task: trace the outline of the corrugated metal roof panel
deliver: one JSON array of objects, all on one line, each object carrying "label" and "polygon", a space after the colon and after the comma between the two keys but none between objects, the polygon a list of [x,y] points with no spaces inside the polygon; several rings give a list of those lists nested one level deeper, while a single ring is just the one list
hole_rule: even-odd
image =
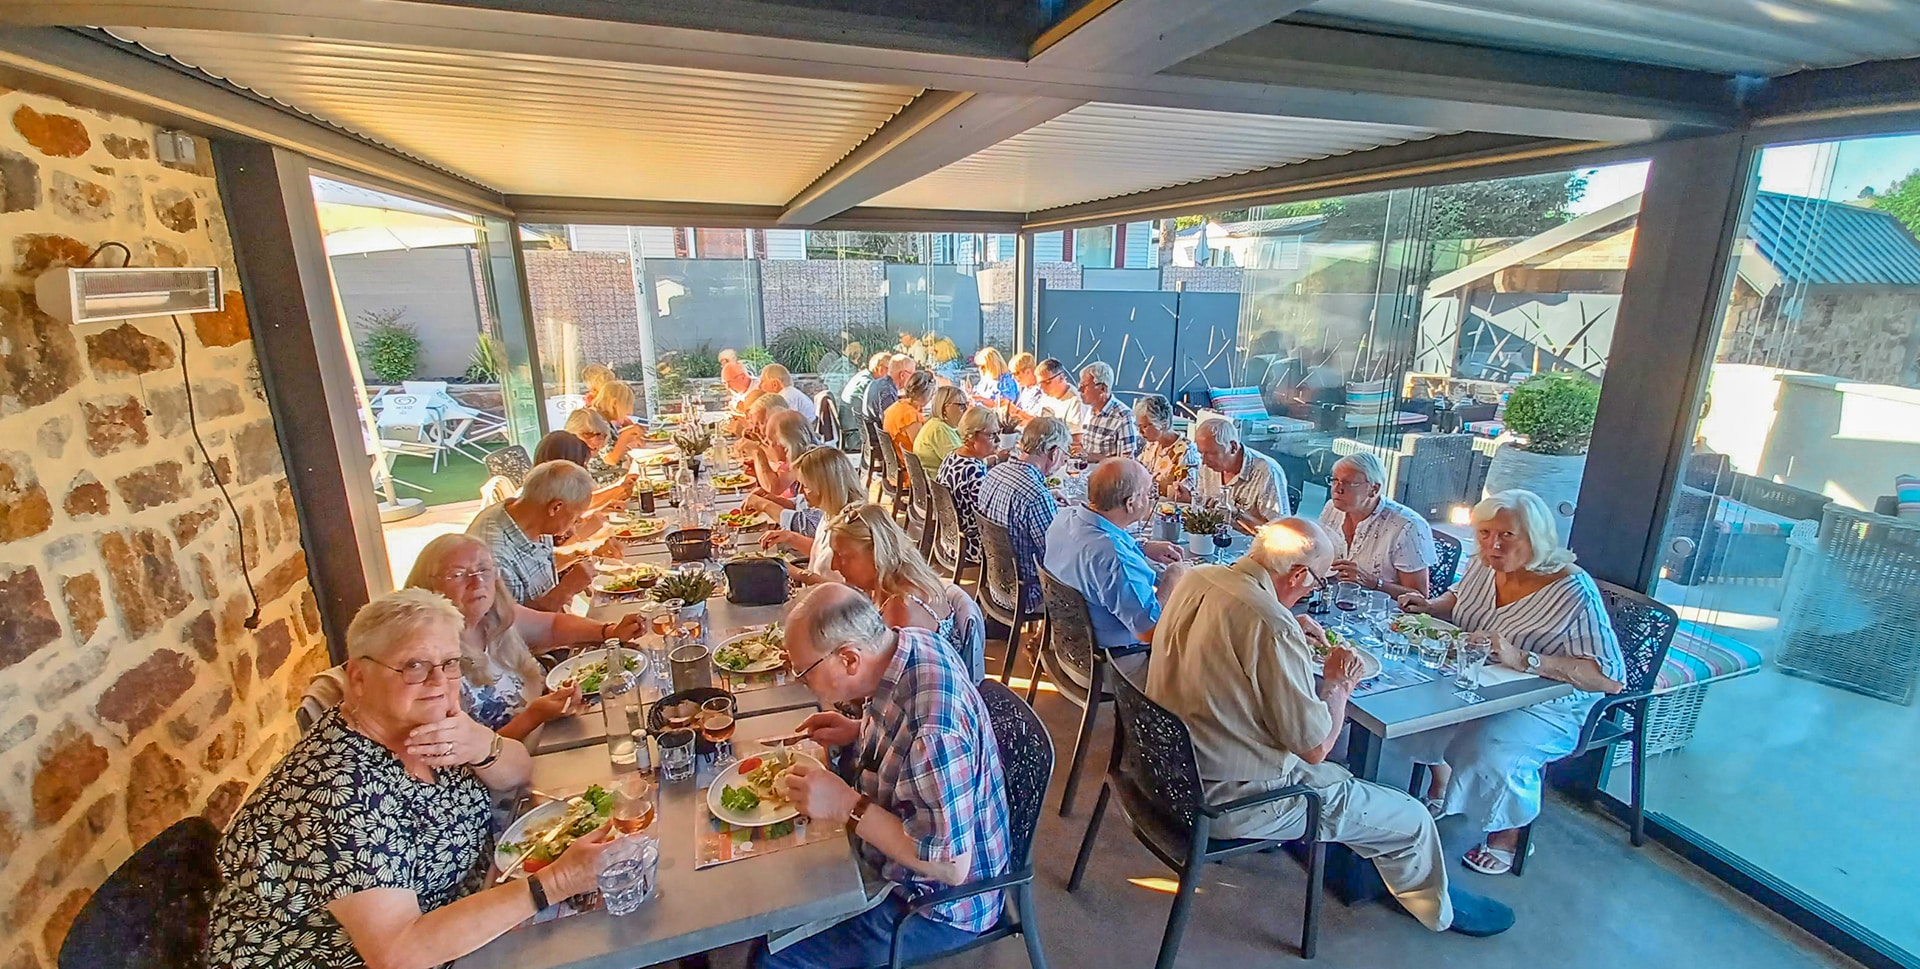
[{"label": "corrugated metal roof panel", "polygon": [[506,193],[781,205],[920,93],[913,88],[795,79],[536,56],[396,47],[291,37],[189,30],[116,28],[114,34]]},{"label": "corrugated metal roof panel", "polygon": [[1543,51],[1666,65],[1725,73],[1775,76],[1809,68],[1834,67],[1872,60],[1920,56],[1920,23],[1912,3],[1901,0],[1583,0],[1574,4],[1559,0],[1318,0],[1306,11],[1315,22],[1344,21],[1356,27],[1512,49]]},{"label": "corrugated metal roof panel", "polygon": [[1445,132],[1414,127],[1096,103],[1080,107],[997,145],[877,197],[872,204],[924,208],[964,208],[1006,211],[1030,211],[1127,194],[1431,137]]},{"label": "corrugated metal roof panel", "polygon": [[1789,283],[1849,286],[1920,286],[1920,242],[1891,214],[1842,203],[1770,192],[1757,193],[1749,218],[1748,235],[1760,252]]}]

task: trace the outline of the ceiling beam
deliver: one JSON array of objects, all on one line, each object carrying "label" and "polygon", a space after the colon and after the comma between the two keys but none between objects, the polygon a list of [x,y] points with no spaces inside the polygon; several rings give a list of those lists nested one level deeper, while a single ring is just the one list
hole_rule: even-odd
[{"label": "ceiling beam", "polygon": [[73,103],[134,116],[211,138],[240,136],[297,152],[347,173],[357,174],[440,203],[495,215],[509,214],[502,194],[285,107],[63,28],[0,28],[0,82],[51,94]]},{"label": "ceiling beam", "polygon": [[[1038,126],[1086,102],[1082,99],[929,89],[789,201],[782,217],[783,224],[807,225],[867,201]],[[1044,69],[1154,73],[1300,9],[1312,0],[1094,0],[1034,41],[1028,63]]]},{"label": "ceiling beam", "polygon": [[[508,195],[505,200],[521,223],[696,226],[708,228],[781,228],[784,206],[701,203],[664,200],[641,200],[533,195]],[[855,207],[806,227],[819,230],[975,232],[1018,233],[1026,215],[1018,212],[913,209],[888,207]]]},{"label": "ceiling beam", "polygon": [[[976,93],[1409,125],[1431,128],[1616,141],[1664,136],[1679,129],[1728,127],[1737,122],[1734,97],[1724,76],[1615,63],[1607,73],[1590,60],[1330,30],[1311,35],[1290,24],[1262,28],[1218,56],[1200,56],[1156,75],[1124,57],[1102,59],[1096,68],[1067,59],[982,54],[980,40],[923,41],[918,49],[896,46],[885,32],[849,31],[830,41],[786,26],[792,16],[752,26],[729,17],[702,19],[690,0],[643,4],[601,0],[160,0],[15,0],[0,6],[0,23],[147,26],[290,35],[355,43],[548,56]],[[1233,17],[1230,5],[1196,0],[1183,4],[1153,0],[1141,9],[1160,8],[1167,34],[1135,35],[1133,51],[1178,50],[1186,33],[1213,28],[1198,14],[1214,7]],[[1121,31],[1128,5],[1092,0],[1103,12],[1083,25],[1089,48],[1101,49],[1101,30]],[[1338,52],[1316,55],[1307,37],[1335,43],[1348,33]],[[1266,17],[1267,0],[1241,2]],[[1671,82],[1665,93],[1641,77]]]}]

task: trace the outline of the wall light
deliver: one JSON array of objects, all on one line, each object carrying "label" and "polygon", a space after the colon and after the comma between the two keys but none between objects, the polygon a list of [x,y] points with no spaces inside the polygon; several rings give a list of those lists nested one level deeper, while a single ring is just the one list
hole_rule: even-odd
[{"label": "wall light", "polygon": [[1462,526],[1471,524],[1471,510],[1469,506],[1462,504],[1456,504],[1450,510],[1448,519],[1451,524]]}]

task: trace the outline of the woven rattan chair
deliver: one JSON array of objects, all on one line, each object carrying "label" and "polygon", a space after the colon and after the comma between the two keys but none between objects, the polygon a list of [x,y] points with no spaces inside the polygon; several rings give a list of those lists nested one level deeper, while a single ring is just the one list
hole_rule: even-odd
[{"label": "woven rattan chair", "polygon": [[1460,540],[1449,534],[1436,530],[1432,533],[1438,561],[1430,570],[1428,598],[1435,598],[1449,591],[1457,579],[1463,550]]},{"label": "woven rattan chair", "polygon": [[977,528],[981,539],[982,579],[978,587],[978,598],[985,616],[1009,628],[1001,679],[1003,683],[1009,680],[1018,657],[1022,628],[1028,623],[1042,618],[1042,613],[1026,612],[1021,609],[1020,583],[1010,535],[1006,528],[976,512]]},{"label": "woven rattan chair", "polygon": [[174,823],[124,862],[82,906],[57,954],[58,969],[99,969],[103,967],[154,969],[202,966],[212,905],[222,880],[215,856],[221,833],[204,817],[194,816]]},{"label": "woven rattan chair", "polygon": [[[1002,875],[949,888],[914,900],[894,930],[890,966],[897,969],[943,959],[1017,934],[1023,937],[1033,969],[1047,969],[1033,895],[1032,847],[1054,762],[1054,747],[1044,724],[1030,708],[1002,684],[983,680],[978,687],[995,732],[1005,782],[1010,828],[1010,870]],[[1007,905],[998,923],[961,947],[911,963],[902,959],[901,942],[907,921],[936,905],[993,891],[1005,892]]]},{"label": "woven rattan chair", "polygon": [[1037,653],[1036,669],[1027,694],[1029,704],[1035,701],[1042,673],[1052,680],[1059,694],[1082,708],[1082,716],[1074,745],[1060,807],[1060,816],[1070,815],[1101,704],[1113,699],[1107,682],[1113,675],[1114,659],[1146,653],[1149,648],[1145,643],[1121,649],[1103,649],[1095,643],[1089,607],[1083,594],[1042,567],[1040,573],[1048,632]]},{"label": "woven rattan chair", "polygon": [[1800,593],[1786,605],[1777,664],[1784,672],[1897,703],[1911,703],[1920,662],[1920,536],[1920,522],[1876,514],[1832,503],[1824,507],[1817,539],[1819,554],[1802,560],[1817,573],[1793,584]]},{"label": "woven rattan chair", "polygon": [[939,571],[949,574],[956,584],[962,583],[965,570],[978,562],[978,549],[966,536],[952,492],[946,485],[936,479],[929,479],[935,537],[930,549],[929,561]]},{"label": "woven rattan chair", "polygon": [[1067,889],[1071,892],[1079,888],[1110,799],[1117,801],[1138,841],[1179,875],[1179,883],[1157,958],[1156,969],[1173,969],[1203,865],[1281,844],[1274,840],[1210,838],[1211,823],[1233,812],[1299,797],[1305,801],[1304,835],[1308,877],[1299,949],[1303,960],[1315,957],[1326,844],[1317,840],[1322,804],[1319,794],[1305,785],[1294,785],[1221,803],[1209,803],[1204,794],[1191,737],[1182,719],[1147,698],[1125,675],[1114,675],[1112,684],[1116,702],[1116,729],[1109,769],[1085,833]]}]

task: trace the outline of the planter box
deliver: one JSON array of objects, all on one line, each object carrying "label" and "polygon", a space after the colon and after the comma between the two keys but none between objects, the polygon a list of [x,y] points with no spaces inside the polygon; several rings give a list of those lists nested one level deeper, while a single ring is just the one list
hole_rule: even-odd
[{"label": "planter box", "polygon": [[1502,444],[1495,452],[1485,478],[1484,495],[1517,488],[1532,491],[1544,500],[1555,517],[1560,540],[1564,543],[1569,538],[1574,508],[1577,504],[1586,455],[1543,455],[1525,451],[1511,444]]}]

